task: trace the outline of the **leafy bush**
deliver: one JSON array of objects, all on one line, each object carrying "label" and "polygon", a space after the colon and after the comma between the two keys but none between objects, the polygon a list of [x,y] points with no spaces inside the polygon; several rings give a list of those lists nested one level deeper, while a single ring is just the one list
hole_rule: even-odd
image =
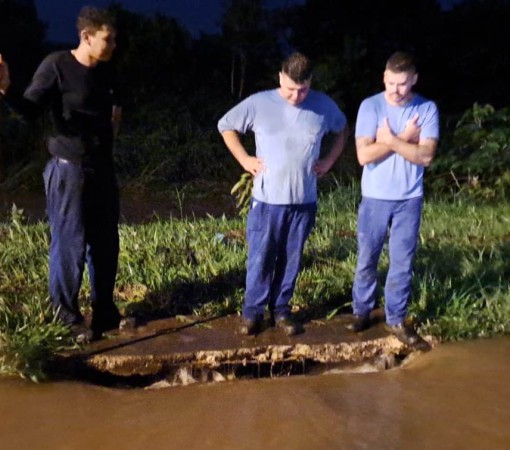
[{"label": "leafy bush", "polygon": [[48,245],[48,233],[47,226],[41,223],[33,226],[26,226],[22,210],[13,206],[9,223],[0,224],[0,285],[0,374],[18,374],[36,381],[44,377],[46,363],[54,353],[70,343],[68,330],[57,321],[47,297],[47,281],[48,267],[46,250]]},{"label": "leafy bush", "polygon": [[450,136],[447,132],[433,164],[430,169],[430,183],[433,189],[440,191],[449,190],[468,194],[480,198],[488,199],[497,198],[507,198],[510,188],[510,108],[496,110],[490,105],[479,105],[475,103],[471,109],[467,110],[456,124],[454,131]]}]

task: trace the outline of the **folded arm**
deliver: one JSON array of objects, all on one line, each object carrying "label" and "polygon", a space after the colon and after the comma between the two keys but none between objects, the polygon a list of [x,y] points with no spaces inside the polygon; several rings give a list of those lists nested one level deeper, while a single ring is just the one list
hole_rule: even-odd
[{"label": "folded arm", "polygon": [[420,139],[421,128],[417,125],[418,115],[415,115],[408,123],[403,132],[398,135],[394,134],[389,126],[387,118],[384,119],[383,124],[377,131],[375,139],[368,137],[361,137],[356,140],[357,155],[360,164],[364,165],[382,160],[393,153],[397,153],[410,162],[419,165],[426,167],[430,165],[434,157],[437,146],[437,140],[432,138]]}]

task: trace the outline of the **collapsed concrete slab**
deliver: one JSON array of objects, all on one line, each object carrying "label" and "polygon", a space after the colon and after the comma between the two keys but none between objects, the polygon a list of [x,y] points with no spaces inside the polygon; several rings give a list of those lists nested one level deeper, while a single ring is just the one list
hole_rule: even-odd
[{"label": "collapsed concrete slab", "polygon": [[[366,332],[355,334],[350,333],[343,328],[348,318],[339,316],[331,320],[313,321],[305,324],[304,333],[291,337],[286,336],[282,330],[268,326],[258,335],[249,337],[238,335],[237,328],[240,320],[236,315],[218,318],[199,320],[188,317],[182,317],[153,321],[130,332],[115,332],[107,338],[76,351],[71,351],[58,355],[57,364],[60,370],[118,377],[145,377],[153,381],[157,378],[175,378],[181,368],[185,368],[192,374],[201,373],[200,378],[212,378],[207,373],[218,374],[227,378],[235,378],[237,373],[246,373],[248,367],[255,367],[259,374],[265,372],[260,368],[269,367],[268,373],[306,373],[308,368],[322,365],[326,371],[334,367],[353,367],[368,364],[376,370],[383,370],[396,365],[416,349],[409,348],[385,331],[381,323],[376,323]],[[430,348],[430,340],[421,347],[421,350]],[[287,369],[275,371],[274,366]]]}]

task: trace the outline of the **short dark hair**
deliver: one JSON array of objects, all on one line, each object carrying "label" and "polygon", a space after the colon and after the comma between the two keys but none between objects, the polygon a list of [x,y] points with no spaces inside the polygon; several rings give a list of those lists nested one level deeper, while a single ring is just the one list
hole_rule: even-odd
[{"label": "short dark hair", "polygon": [[415,59],[414,55],[412,53],[404,51],[397,51],[391,55],[387,61],[386,66],[386,70],[390,70],[390,71],[395,73],[410,72],[416,73],[417,71]]},{"label": "short dark hair", "polygon": [[313,72],[313,65],[310,59],[306,56],[298,52],[294,52],[283,61],[281,67],[281,71],[284,73],[296,83],[301,84],[311,79]]},{"label": "short dark hair", "polygon": [[77,29],[79,34],[84,30],[88,30],[94,32],[98,31],[105,26],[115,28],[115,22],[113,17],[108,10],[98,8],[90,6],[84,6],[81,10],[78,16],[76,24]]}]

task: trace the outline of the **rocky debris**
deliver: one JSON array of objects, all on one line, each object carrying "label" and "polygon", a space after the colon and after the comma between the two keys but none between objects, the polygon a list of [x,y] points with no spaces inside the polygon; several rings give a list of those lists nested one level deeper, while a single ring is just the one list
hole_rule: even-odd
[{"label": "rocky debris", "polygon": [[298,362],[307,361],[321,363],[357,363],[378,358],[382,361],[386,361],[390,358],[410,351],[392,335],[374,340],[345,343],[329,343],[309,345],[297,343],[293,345],[274,345],[251,347],[233,348],[221,350],[206,350],[182,353],[178,352],[159,355],[122,355],[100,354],[89,357],[86,361],[88,365],[100,371],[118,375],[153,375],[168,370],[173,366],[189,365],[201,368],[216,368],[228,365],[234,365],[245,366],[251,364],[258,364],[282,362]]},{"label": "rocky debris", "polygon": [[[365,332],[353,334],[344,330],[345,318],[341,317],[322,322],[317,321],[305,325],[305,333],[290,338],[278,329],[266,328],[260,335],[253,337],[240,336],[236,331],[239,321],[237,315],[207,321],[207,326],[203,326],[205,320],[191,320],[184,325],[182,320],[167,319],[153,322],[143,328],[127,334],[122,333],[86,347],[79,351],[59,355],[60,368],[65,371],[72,364],[81,371],[113,377],[147,379],[147,385],[152,389],[174,386],[183,386],[199,382],[217,382],[249,374],[251,369],[255,376],[276,376],[310,372],[330,373],[351,372],[361,373],[385,370],[398,366],[408,355],[417,353],[386,332],[380,323]],[[427,347],[435,344],[428,338]]]}]

